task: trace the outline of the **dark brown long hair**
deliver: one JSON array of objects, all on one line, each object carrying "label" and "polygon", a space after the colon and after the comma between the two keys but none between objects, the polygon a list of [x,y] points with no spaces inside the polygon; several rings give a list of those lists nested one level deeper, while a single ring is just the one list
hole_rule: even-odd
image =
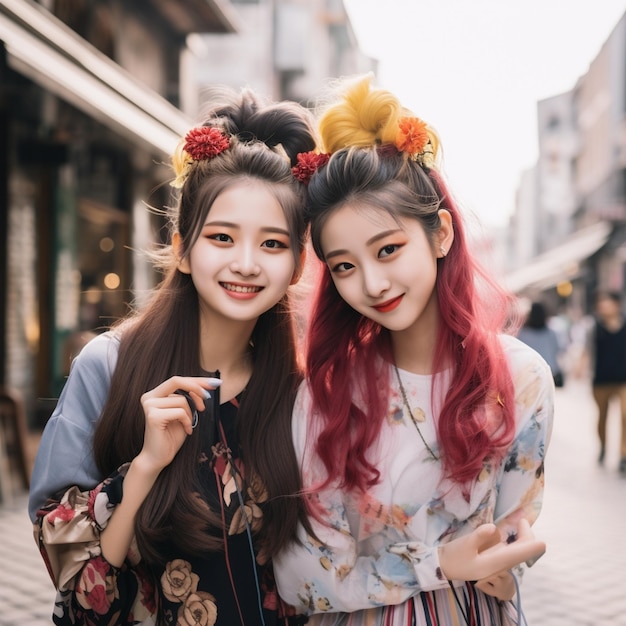
[{"label": "dark brown long hair", "polygon": [[[214,159],[193,162],[181,188],[175,208],[170,211],[171,229],[181,234],[181,256],[188,255],[218,194],[248,178],[264,181],[282,207],[289,226],[297,267],[305,244],[304,190],[290,173],[298,152],[310,151],[316,146],[309,112],[295,103],[264,103],[247,90],[212,110],[205,124],[218,127],[230,136],[230,147]],[[190,276],[177,270],[170,245],[161,250],[160,261],[166,273],[148,306],[119,323],[115,330],[121,336],[117,365],[112,377],[110,392],[92,442],[96,463],[104,476],[139,454],[143,444],[145,420],[139,397],[173,375],[195,376],[200,373],[198,296]],[[237,427],[246,473],[258,475],[270,496],[264,508],[264,523],[259,539],[270,556],[295,538],[298,520],[309,527],[298,493],[300,489],[299,469],[292,443],[291,416],[295,394],[302,377],[298,363],[293,322],[288,292],[276,305],[259,317],[252,335],[254,367],[239,409]],[[201,438],[189,436],[170,465],[162,471],[136,517],[135,532],[142,558],[152,565],[164,561],[158,546],[166,540],[174,541],[180,550],[189,553],[222,549],[221,521],[198,496],[197,473]]]}]

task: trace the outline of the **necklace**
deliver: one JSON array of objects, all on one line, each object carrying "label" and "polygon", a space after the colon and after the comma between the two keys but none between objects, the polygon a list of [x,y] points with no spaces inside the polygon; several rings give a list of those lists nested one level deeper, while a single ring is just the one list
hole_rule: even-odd
[{"label": "necklace", "polygon": [[403,403],[411,419],[414,424],[421,439],[424,445],[434,460],[439,460],[439,458],[433,451],[426,441],[420,429],[419,424],[412,411],[410,407],[404,387],[402,383],[399,371],[397,365],[393,365],[397,378],[402,397]]}]

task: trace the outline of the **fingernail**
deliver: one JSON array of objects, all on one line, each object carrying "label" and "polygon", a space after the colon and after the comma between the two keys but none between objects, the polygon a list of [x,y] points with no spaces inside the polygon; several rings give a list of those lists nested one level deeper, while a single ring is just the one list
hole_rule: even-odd
[{"label": "fingernail", "polygon": [[211,398],[211,395],[209,390],[205,389],[203,389],[203,395],[205,400],[207,400]]},{"label": "fingernail", "polygon": [[214,387],[218,387],[222,384],[222,380],[218,378],[209,377],[206,379],[209,384]]}]

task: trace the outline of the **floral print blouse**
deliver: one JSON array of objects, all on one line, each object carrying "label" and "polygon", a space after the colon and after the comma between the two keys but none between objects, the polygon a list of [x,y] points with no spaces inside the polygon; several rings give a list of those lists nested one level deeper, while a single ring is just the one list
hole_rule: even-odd
[{"label": "floral print blouse", "polygon": [[[500,464],[486,464],[477,480],[464,492],[442,476],[439,458],[435,418],[430,407],[432,377],[399,370],[407,399],[427,446],[405,408],[393,369],[390,373],[391,394],[379,441],[368,453],[380,472],[380,482],[361,495],[349,494],[331,486],[319,498],[319,507],[328,525],[312,520],[318,542],[301,530],[302,545],[294,545],[275,558],[275,573],[280,595],[300,613],[319,614],[313,624],[465,624],[463,611],[458,609],[460,595],[478,618],[471,623],[496,624],[510,623],[500,602],[472,587],[446,581],[439,567],[437,546],[486,522],[497,523],[505,537],[513,538],[519,518],[525,516],[532,524],[540,512],[544,481],[544,459],[552,427],[554,387],[549,367],[537,353],[513,337],[504,335],[501,339],[515,386],[516,434],[504,459]],[[315,484],[326,475],[321,461],[313,454],[313,441],[317,434],[308,386],[303,383],[296,401],[293,418],[294,442],[301,464],[304,488]]]},{"label": "floral print blouse", "polygon": [[[180,626],[252,626],[302,623],[299,619],[288,620],[291,610],[278,599],[271,566],[255,549],[254,537],[263,521],[263,504],[267,496],[259,481],[247,481],[239,458],[235,426],[237,398],[220,406],[220,420],[224,428],[221,440],[203,453],[198,461],[198,470],[203,492],[199,494],[214,511],[222,511],[225,522],[225,549],[206,554],[179,554],[174,541],[162,547],[166,562],[159,571],[147,571],[134,541],[123,565],[118,568],[107,562],[101,553],[100,536],[116,505],[121,501],[124,477],[129,463],[92,489],[72,486],[36,508],[34,523],[35,538],[58,592],[52,615],[54,624],[119,625],[137,625],[170,624]],[[108,340],[100,340],[100,344],[74,366],[74,387],[81,378],[89,378],[83,370],[100,354],[109,353],[101,347]],[[53,462],[53,451],[47,450],[44,455],[46,468]],[[45,491],[44,477],[36,478],[37,493]],[[84,447],[91,435],[85,431]],[[69,429],[66,423],[54,430]],[[61,401],[61,412],[69,406]]]}]

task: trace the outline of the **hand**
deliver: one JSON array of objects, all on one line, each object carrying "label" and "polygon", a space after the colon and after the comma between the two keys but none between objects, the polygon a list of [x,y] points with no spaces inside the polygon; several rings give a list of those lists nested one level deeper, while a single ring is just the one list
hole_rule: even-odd
[{"label": "hand", "polygon": [[493,524],[485,524],[480,526],[468,535],[456,539],[439,547],[439,556],[441,569],[448,580],[479,580],[491,577],[525,561],[539,556],[545,552],[546,547],[544,542],[535,539],[529,524],[526,519],[521,519],[518,526],[518,537],[513,543],[506,543],[502,541],[498,528]]},{"label": "hand", "polygon": [[515,584],[513,580],[513,575],[507,570],[488,577],[484,578],[475,582],[475,587],[482,591],[486,594],[497,598],[503,601],[510,601],[515,595],[516,591]]},{"label": "hand", "polygon": [[192,435],[192,412],[186,398],[175,391],[180,390],[187,391],[193,400],[198,411],[205,410],[205,400],[210,397],[209,389],[214,389],[221,384],[221,380],[212,378],[173,376],[152,390],[142,395],[141,403],[145,416],[145,428],[143,448],[138,456],[143,459],[143,467],[157,473],[172,462],[188,435]]}]

